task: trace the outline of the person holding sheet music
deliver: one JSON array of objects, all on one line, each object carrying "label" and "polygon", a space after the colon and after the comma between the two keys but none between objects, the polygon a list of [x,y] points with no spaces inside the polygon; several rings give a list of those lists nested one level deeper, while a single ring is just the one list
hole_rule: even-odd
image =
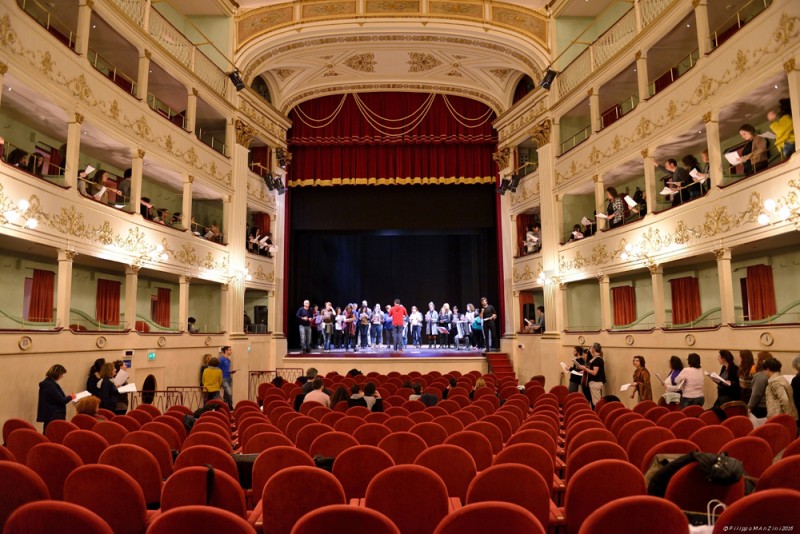
[{"label": "person holding sheet music", "polygon": [[100,407],[112,411],[116,410],[119,394],[117,387],[113,380],[116,374],[115,368],[113,363],[107,362],[109,363],[104,363],[99,373],[101,378],[100,386]]},{"label": "person holding sheet music", "polygon": [[766,138],[758,135],[754,126],[747,124],[743,124],[739,130],[740,135],[745,141],[740,160],[742,162],[745,176],[750,176],[767,168],[768,166],[768,143]]},{"label": "person holding sheet music", "polygon": [[606,196],[609,202],[607,210],[610,227],[613,228],[620,226],[624,223],[624,202],[621,196],[619,195],[614,187],[608,187],[606,190]]},{"label": "person holding sheet music", "polygon": [[668,377],[665,385],[668,392],[681,392],[681,409],[691,405],[703,406],[705,401],[703,390],[704,382],[704,374],[701,368],[700,356],[695,353],[690,353],[687,358],[688,367],[683,368],[674,379],[675,385],[669,384],[670,380]]},{"label": "person holding sheet music", "polygon": [[593,408],[603,395],[602,390],[606,380],[604,367],[603,352],[601,345],[595,341],[590,349],[587,363],[584,365],[576,365],[577,369],[583,372],[582,382],[581,383],[584,394],[590,402]]},{"label": "person holding sheet music", "polygon": [[663,165],[654,160],[655,167],[668,174],[663,179],[665,186],[673,191],[670,195],[673,208],[682,203],[682,194],[681,190],[692,181],[688,171],[678,165],[675,159],[670,158],[665,161]]},{"label": "person holding sheet music", "polygon": [[64,366],[59,364],[55,364],[47,371],[45,379],[39,383],[39,387],[37,417],[37,422],[43,422],[43,434],[49,423],[55,420],[66,420],[66,406],[70,401],[75,400],[76,394],[65,394],[58,382],[67,372]]},{"label": "person holding sheet music", "polygon": [[691,154],[687,154],[682,158],[681,162],[685,169],[689,174],[691,178],[690,182],[686,187],[690,201],[705,194],[706,191],[704,186],[706,182],[705,178],[702,178],[701,167],[700,163],[695,156]]},{"label": "person holding sheet music", "polygon": [[537,252],[541,249],[541,238],[540,225],[537,223],[528,228],[525,238],[526,254],[531,254]]},{"label": "person holding sheet music", "polygon": [[724,349],[719,351],[719,361],[723,366],[718,374],[721,380],[716,380],[718,392],[718,397],[714,404],[716,408],[728,402],[741,400],[741,390],[739,380],[739,371],[738,367],[735,363],[733,354],[729,351]]},{"label": "person holding sheet music", "polygon": [[426,326],[426,335],[428,342],[429,348],[434,348],[438,334],[438,313],[437,313],[433,302],[429,302],[429,309],[425,316]]},{"label": "person holding sheet music", "polygon": [[580,389],[583,373],[578,370],[578,366],[587,364],[584,357],[585,353],[585,348],[578,346],[573,347],[573,364],[569,370],[569,382],[568,386],[569,392],[578,392]]},{"label": "person holding sheet music", "polygon": [[638,393],[640,402],[647,400],[653,400],[651,385],[650,374],[645,365],[645,357],[637,355],[633,359],[634,370],[631,397],[632,399]]}]

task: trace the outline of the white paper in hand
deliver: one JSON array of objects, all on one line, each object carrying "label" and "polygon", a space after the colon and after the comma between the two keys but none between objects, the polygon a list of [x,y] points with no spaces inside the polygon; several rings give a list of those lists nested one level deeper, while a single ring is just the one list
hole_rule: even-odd
[{"label": "white paper in hand", "polygon": [[597,213],[596,216],[596,218],[603,219],[608,219],[608,215],[607,215],[603,213]]},{"label": "white paper in hand", "polygon": [[737,165],[739,164],[743,161],[737,152],[728,152],[730,153],[725,153],[724,155],[727,161],[732,165]]},{"label": "white paper in hand", "polygon": [[767,132],[757,134],[761,137],[768,139],[774,140],[776,139],[776,135],[775,133],[771,131],[767,131]]},{"label": "white paper in hand", "polygon": [[136,393],[137,389],[135,383],[131,383],[124,386],[118,388],[118,392],[121,393]]},{"label": "white paper in hand", "polygon": [[689,173],[689,174],[693,179],[697,180],[699,176],[700,173],[696,170],[698,169],[693,168]]},{"label": "white paper in hand", "polygon": [[87,176],[95,170],[95,168],[88,164],[84,172]]},{"label": "white paper in hand", "polygon": [[673,190],[668,187],[664,187],[660,192],[659,194],[664,195],[670,195],[674,193],[674,190]]},{"label": "white paper in hand", "polygon": [[76,403],[79,400],[83,398],[91,396],[91,395],[92,394],[87,391],[84,391],[77,393],[74,399],[72,401]]},{"label": "white paper in hand", "polygon": [[588,218],[584,216],[581,221],[581,224],[586,227],[589,226],[591,226],[593,223]]},{"label": "white paper in hand", "polygon": [[638,205],[629,195],[625,195],[623,198],[629,208],[632,208]]},{"label": "white paper in hand", "polygon": [[629,384],[624,384],[620,387],[620,391],[623,392],[627,391],[633,384],[627,383]]}]

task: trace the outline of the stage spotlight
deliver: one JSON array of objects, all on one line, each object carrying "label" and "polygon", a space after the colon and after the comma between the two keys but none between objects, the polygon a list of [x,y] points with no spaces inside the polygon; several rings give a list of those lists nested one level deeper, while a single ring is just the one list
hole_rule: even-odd
[{"label": "stage spotlight", "polygon": [[497,189],[497,191],[500,195],[504,195],[505,193],[509,188],[511,183],[510,180],[503,178],[500,185]]},{"label": "stage spotlight", "polygon": [[237,92],[242,90],[246,87],[244,83],[238,70],[236,70],[228,74],[230,79],[236,88]]},{"label": "stage spotlight", "polygon": [[263,178],[263,179],[267,186],[270,191],[274,190],[275,189],[275,185],[273,179],[273,177],[271,173],[267,172]]},{"label": "stage spotlight", "polygon": [[521,176],[515,173],[513,174],[512,174],[510,183],[509,188],[512,193],[515,193],[519,184],[521,180]]},{"label": "stage spotlight", "polygon": [[278,148],[276,151],[276,157],[278,161],[279,165],[281,169],[285,169],[286,167],[286,163],[285,156],[284,152],[282,148]]},{"label": "stage spotlight", "polygon": [[548,68],[545,73],[540,83],[540,87],[546,90],[550,90],[552,83],[557,76],[558,72]]},{"label": "stage spotlight", "polygon": [[273,180],[275,187],[276,188],[279,195],[283,195],[286,191],[283,183],[281,179],[281,178],[278,177]]}]

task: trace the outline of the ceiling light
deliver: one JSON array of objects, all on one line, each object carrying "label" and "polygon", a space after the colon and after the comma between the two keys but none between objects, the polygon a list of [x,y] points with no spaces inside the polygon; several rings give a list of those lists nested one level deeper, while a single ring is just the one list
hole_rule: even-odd
[{"label": "ceiling light", "polygon": [[774,84],[774,88],[777,89],[780,87],[776,84],[775,86]]}]

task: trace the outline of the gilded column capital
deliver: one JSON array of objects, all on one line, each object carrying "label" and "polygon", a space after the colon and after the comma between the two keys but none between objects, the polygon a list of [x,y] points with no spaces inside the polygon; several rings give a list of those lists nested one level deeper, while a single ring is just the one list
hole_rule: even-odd
[{"label": "gilded column capital", "polygon": [[234,124],[236,131],[236,142],[241,145],[247,148],[250,144],[255,136],[255,129],[251,126],[240,119],[236,119]]},{"label": "gilded column capital", "polygon": [[696,9],[697,7],[701,5],[701,1],[703,0],[692,0],[692,7]]},{"label": "gilded column capital", "polygon": [[596,278],[599,284],[609,284],[610,280],[608,276],[604,274],[600,274],[602,275],[597,275]]},{"label": "gilded column capital", "polygon": [[137,149],[136,153],[136,157],[140,159],[143,159],[145,156],[145,151],[142,149]]},{"label": "gilded column capital", "polygon": [[187,175],[186,178],[186,182],[192,184],[194,181],[194,176],[192,175]]},{"label": "gilded column capital", "polygon": [[594,88],[589,88],[587,91],[587,96],[589,96],[590,97],[594,95]]},{"label": "gilded column capital", "polygon": [[520,291],[518,290],[514,290],[513,292],[513,296],[514,298],[518,298],[520,294]]},{"label": "gilded column capital", "polygon": [[84,120],[84,116],[81,114],[76,112],[75,114],[74,112],[74,118],[73,122],[80,124],[82,124]]},{"label": "gilded column capital", "polygon": [[144,48],[144,57],[145,57],[149,60],[153,59],[152,58],[152,54],[149,49]]},{"label": "gilded column capital", "polygon": [[639,50],[635,53],[635,60],[640,60],[642,57],[642,52],[643,51]]},{"label": "gilded column capital", "polygon": [[139,272],[141,268],[141,266],[137,264],[130,264],[126,269],[126,275],[138,275]]},{"label": "gilded column capital", "polygon": [[713,251],[717,261],[727,260],[731,260],[731,252],[729,248],[720,248],[722,249],[717,249]]},{"label": "gilded column capital", "polygon": [[190,284],[192,277],[187,275],[181,275],[183,276],[179,276],[179,284],[183,285],[184,284]]},{"label": "gilded column capital", "polygon": [[4,75],[6,74],[8,70],[8,66],[4,63],[0,62],[0,75]]},{"label": "gilded column capital", "polygon": [[199,92],[197,88],[192,87],[191,90],[191,94],[196,97],[198,96]]},{"label": "gilded column capital", "polygon": [[651,275],[659,275],[663,274],[663,270],[661,266],[653,262],[654,263],[649,263],[647,266],[649,271]]},{"label": "gilded column capital", "polygon": [[784,63],[783,67],[784,67],[785,72],[789,73],[799,69],[796,68],[796,62],[795,58],[792,57]]},{"label": "gilded column capital", "polygon": [[492,154],[492,157],[499,169],[504,169],[508,167],[510,158],[511,151],[509,147],[505,147],[500,149]]},{"label": "gilded column capital", "polygon": [[73,250],[60,249],[58,256],[58,261],[65,261],[72,262],[77,255],[78,257],[78,253]]},{"label": "gilded column capital", "polygon": [[552,123],[551,119],[544,119],[531,129],[528,133],[533,140],[537,145],[540,148],[550,143]]},{"label": "gilded column capital", "polygon": [[600,175],[596,174],[592,176],[592,180],[595,184],[598,183],[602,183],[602,179]]},{"label": "gilded column capital", "polygon": [[649,157],[649,149],[646,148],[641,150],[641,154],[643,158],[645,158]]},{"label": "gilded column capital", "polygon": [[84,0],[84,5],[90,9],[93,9],[94,7],[94,0]]},{"label": "gilded column capital", "polygon": [[708,123],[712,121],[713,119],[712,113],[710,110],[703,115],[703,119],[704,123]]}]

